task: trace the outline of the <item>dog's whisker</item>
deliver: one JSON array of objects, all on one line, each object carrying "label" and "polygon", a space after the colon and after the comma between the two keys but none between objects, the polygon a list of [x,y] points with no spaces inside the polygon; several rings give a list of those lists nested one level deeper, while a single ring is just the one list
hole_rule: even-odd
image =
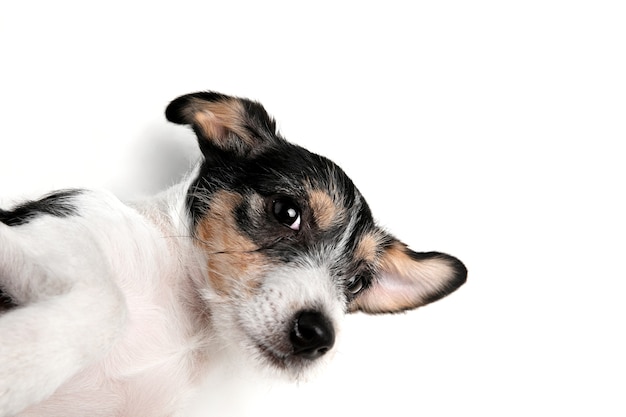
[{"label": "dog's whisker", "polygon": [[[272,242],[268,245],[261,246],[251,249],[236,249],[212,250],[205,253],[209,255],[228,254],[237,254],[254,253],[273,248],[278,243],[284,239],[281,237]],[[213,247],[209,243],[195,236],[191,235],[169,235],[164,238],[180,238],[191,239],[199,243],[208,248]]]}]

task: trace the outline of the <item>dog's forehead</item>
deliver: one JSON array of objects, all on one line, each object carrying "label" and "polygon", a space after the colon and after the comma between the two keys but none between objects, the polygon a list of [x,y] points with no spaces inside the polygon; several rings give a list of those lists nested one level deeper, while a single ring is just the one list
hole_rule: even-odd
[{"label": "dog's forehead", "polygon": [[[371,263],[377,258],[383,241],[366,202],[347,174],[332,161],[296,145],[284,142],[252,157],[231,160],[228,166],[218,167],[205,171],[205,179],[197,184],[206,184],[206,209],[213,212],[226,206],[217,197],[221,195],[220,191],[228,191],[228,195],[238,195],[237,204],[230,205],[230,210],[223,210],[219,217],[223,223],[231,215],[232,234],[241,234],[259,247],[268,248],[266,252],[284,260],[296,260],[308,255],[344,265],[338,269],[346,271],[355,269],[354,265],[358,263]],[[292,232],[272,219],[272,200],[286,197],[300,206],[302,217],[302,228],[297,237],[279,237]],[[274,242],[282,239],[289,247]],[[205,219],[195,226],[200,226],[209,219]]]},{"label": "dog's forehead", "polygon": [[[259,186],[272,187],[283,186],[289,188],[306,186],[310,188],[325,190],[331,194],[341,193],[347,195],[354,195],[354,186],[352,182],[342,169],[332,161],[327,158],[311,152],[301,147],[288,143],[284,143],[279,146],[273,147],[262,153],[256,157],[244,162],[248,171],[259,180]],[[250,182],[255,182],[253,178],[249,178]]]},{"label": "dog's forehead", "polygon": [[329,230],[348,223],[351,216],[359,215],[370,218],[369,210],[362,196],[351,180],[343,170],[332,161],[322,156],[310,152],[297,146],[289,146],[268,154],[260,159],[261,169],[268,169],[273,175],[273,180],[269,180],[260,187],[268,187],[267,192],[273,192],[282,191],[286,194],[302,198],[306,203],[318,228],[322,230]]},{"label": "dog's forehead", "polygon": [[274,147],[248,160],[241,161],[241,169],[242,177],[238,186],[244,188],[250,188],[264,196],[281,195],[293,197],[305,201],[313,213],[318,225],[322,228],[328,228],[341,221],[345,220],[347,210],[351,209],[362,198],[351,180],[340,167],[330,160],[298,146],[286,143],[281,146]]}]

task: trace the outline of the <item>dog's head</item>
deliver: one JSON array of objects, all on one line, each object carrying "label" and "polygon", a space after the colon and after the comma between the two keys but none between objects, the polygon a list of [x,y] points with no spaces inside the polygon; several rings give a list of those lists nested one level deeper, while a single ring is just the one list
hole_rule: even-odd
[{"label": "dog's head", "polygon": [[224,338],[232,338],[262,360],[297,376],[333,347],[338,322],[344,313],[359,311],[370,313],[392,313],[416,308],[447,296],[465,282],[467,270],[455,257],[435,252],[417,253],[376,225],[365,199],[343,171],[331,161],[286,141],[277,133],[275,123],[259,103],[211,92],[202,92],[183,96],[173,101],[166,110],[167,119],[175,123],[192,125],[205,158],[189,191],[187,204],[192,220],[192,233],[198,246],[206,255],[206,275],[203,282],[197,283],[210,311],[214,325]]}]

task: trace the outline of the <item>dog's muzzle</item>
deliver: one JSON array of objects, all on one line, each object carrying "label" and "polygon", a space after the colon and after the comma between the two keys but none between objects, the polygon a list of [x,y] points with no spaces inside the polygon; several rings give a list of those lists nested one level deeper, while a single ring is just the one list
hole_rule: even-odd
[{"label": "dog's muzzle", "polygon": [[302,358],[310,360],[316,359],[323,355],[333,347],[335,340],[335,332],[332,324],[322,313],[315,311],[306,310],[300,312],[295,316],[290,334],[290,339],[293,349],[293,354]]}]

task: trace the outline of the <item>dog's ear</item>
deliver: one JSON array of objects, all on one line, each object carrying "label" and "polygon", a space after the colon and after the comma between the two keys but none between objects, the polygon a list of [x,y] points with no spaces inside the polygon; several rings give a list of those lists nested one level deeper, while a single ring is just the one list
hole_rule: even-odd
[{"label": "dog's ear", "polygon": [[214,92],[198,92],[179,97],[171,102],[166,109],[166,117],[170,122],[192,126],[198,138],[200,147],[205,156],[219,153],[243,157],[254,154],[268,145],[279,140],[276,130],[276,123],[259,103],[245,99],[233,97]]},{"label": "dog's ear", "polygon": [[367,288],[353,300],[349,307],[351,312],[359,310],[368,313],[394,313],[412,309],[435,301],[451,293],[461,286],[466,280],[467,270],[461,261],[451,256],[437,252],[414,252],[401,242],[394,239],[384,250],[379,260],[379,264],[371,285]]}]

